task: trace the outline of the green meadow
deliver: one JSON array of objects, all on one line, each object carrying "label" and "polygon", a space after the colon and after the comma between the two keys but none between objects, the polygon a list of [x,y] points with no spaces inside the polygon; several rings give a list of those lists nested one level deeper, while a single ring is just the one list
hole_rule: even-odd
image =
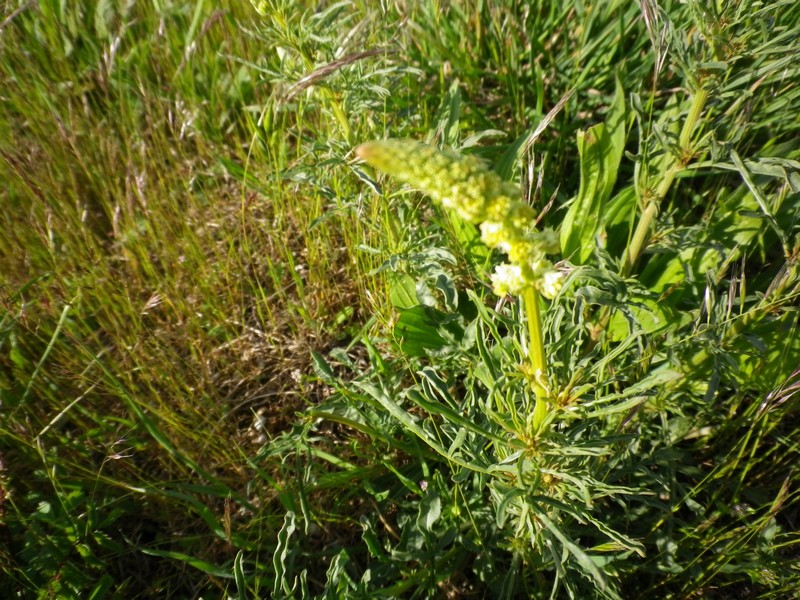
[{"label": "green meadow", "polygon": [[800,597],[800,7],[795,0],[413,0],[107,1],[9,0],[0,4],[0,598],[43,599],[473,598],[783,600]]}]

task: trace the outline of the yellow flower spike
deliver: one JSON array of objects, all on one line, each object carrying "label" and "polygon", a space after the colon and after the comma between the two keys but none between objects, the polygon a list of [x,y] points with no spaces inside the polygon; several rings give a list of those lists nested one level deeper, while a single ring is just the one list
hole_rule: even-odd
[{"label": "yellow flower spike", "polygon": [[451,150],[441,150],[429,145],[411,140],[390,139],[366,143],[356,149],[357,156],[366,162],[382,171],[416,187],[427,194],[447,208],[455,210],[463,217],[472,222],[481,222],[496,199],[503,198],[508,186],[477,157],[461,155]]},{"label": "yellow flower spike", "polygon": [[498,249],[508,254],[509,264],[499,266],[492,278],[494,291],[500,295],[510,293],[518,296],[527,286],[539,289],[547,298],[555,295],[560,280],[544,255],[558,252],[558,236],[551,230],[530,232],[537,213],[531,207],[517,199],[520,190],[514,184],[504,181],[481,160],[473,156],[463,156],[452,150],[442,150],[430,145],[406,139],[390,139],[365,143],[356,149],[357,156],[378,169],[420,189],[447,208],[457,211],[466,220],[480,224],[482,241],[489,247]]},{"label": "yellow flower spike", "polygon": [[530,383],[536,399],[531,422],[534,434],[539,434],[548,416],[548,404],[551,394],[548,388],[542,322],[539,305],[539,294],[552,298],[560,291],[561,275],[544,255],[558,252],[558,239],[552,231],[531,232],[536,212],[518,199],[519,191],[514,185],[504,181],[476,157],[462,156],[451,150],[443,150],[411,140],[391,139],[366,143],[356,149],[357,156],[374,167],[420,189],[447,208],[455,210],[465,219],[480,225],[482,242],[507,253],[510,263],[498,265],[491,276],[494,293],[501,297],[507,294],[520,296],[526,313],[529,337],[528,354],[532,371],[536,376]]}]

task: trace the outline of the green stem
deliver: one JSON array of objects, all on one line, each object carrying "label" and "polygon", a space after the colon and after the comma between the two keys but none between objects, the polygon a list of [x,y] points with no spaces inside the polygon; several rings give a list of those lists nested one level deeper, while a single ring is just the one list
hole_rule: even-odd
[{"label": "green stem", "polygon": [[697,90],[682,130],[679,140],[680,147],[684,152],[689,150],[696,126],[705,107],[709,94],[708,90],[701,87]]},{"label": "green stem", "polygon": [[547,416],[549,393],[547,387],[547,371],[541,314],[539,304],[539,293],[534,287],[527,287],[522,294],[522,298],[527,320],[529,340],[528,345],[528,356],[532,369],[532,388],[536,398],[535,403],[533,421],[534,432],[538,432],[542,427]]},{"label": "green stem", "polygon": [[626,254],[621,273],[624,277],[629,275],[642,252],[650,236],[650,231],[657,215],[662,201],[666,196],[677,175],[683,170],[693,154],[692,141],[699,120],[708,98],[709,92],[701,87],[696,93],[694,97],[679,137],[679,145],[680,155],[676,157],[670,166],[663,175],[653,195],[648,198],[643,212],[632,238]]},{"label": "green stem", "polygon": [[641,254],[646,243],[649,237],[650,229],[654,220],[658,213],[659,203],[654,199],[649,202],[644,210],[634,233],[627,251],[621,273],[623,277],[629,275],[633,267]]}]

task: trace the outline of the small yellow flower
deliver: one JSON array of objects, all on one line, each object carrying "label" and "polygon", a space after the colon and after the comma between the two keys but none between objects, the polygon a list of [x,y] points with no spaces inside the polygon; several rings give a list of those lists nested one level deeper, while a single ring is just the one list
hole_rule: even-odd
[{"label": "small yellow flower", "polygon": [[549,299],[554,299],[561,289],[563,285],[563,274],[559,271],[555,270],[551,270],[544,273],[540,280],[539,290],[543,296]]},{"label": "small yellow flower", "polygon": [[520,237],[516,238],[512,238],[509,243],[509,248],[507,252],[509,259],[512,263],[523,264],[531,263],[543,257],[543,253],[539,249],[535,243],[528,237]]},{"label": "small yellow flower", "polygon": [[481,239],[488,247],[495,248],[507,253],[510,249],[509,234],[506,228],[502,222],[490,221],[486,220],[480,224],[481,235]]},{"label": "small yellow flower", "polygon": [[521,293],[523,289],[530,284],[523,275],[521,267],[517,265],[505,264],[501,264],[496,267],[494,272],[491,277],[493,288],[493,292],[498,296],[504,296],[508,294],[517,295]]}]

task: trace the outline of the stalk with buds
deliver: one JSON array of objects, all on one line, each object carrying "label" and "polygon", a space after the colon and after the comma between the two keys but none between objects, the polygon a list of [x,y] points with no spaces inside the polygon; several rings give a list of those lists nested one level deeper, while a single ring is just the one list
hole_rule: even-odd
[{"label": "stalk with buds", "polygon": [[483,243],[506,253],[508,261],[497,266],[491,276],[494,293],[500,296],[511,294],[522,298],[528,324],[528,355],[531,365],[530,381],[536,400],[532,422],[535,433],[541,429],[547,416],[547,404],[550,397],[544,348],[539,295],[552,299],[561,289],[562,276],[546,255],[560,252],[558,235],[553,230],[535,230],[533,226],[536,215],[534,209],[520,200],[518,187],[503,180],[479,158],[461,155],[451,150],[441,150],[432,146],[411,140],[390,139],[363,144],[356,149],[357,156],[374,167],[423,191],[446,208],[457,212],[462,218],[479,226]]}]

